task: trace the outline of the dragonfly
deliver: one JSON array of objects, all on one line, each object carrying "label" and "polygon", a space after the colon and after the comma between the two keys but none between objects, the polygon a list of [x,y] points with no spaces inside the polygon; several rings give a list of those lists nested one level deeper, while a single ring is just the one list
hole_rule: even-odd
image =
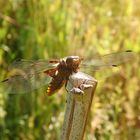
[{"label": "dragonfly", "polygon": [[91,71],[95,71],[111,67],[116,67],[131,60],[133,60],[134,56],[134,52],[133,52],[129,50],[121,52],[113,53],[112,53],[105,55],[89,60],[85,60],[82,58],[78,56],[68,56],[61,59],[40,60],[27,60],[23,59],[14,61],[8,68],[10,73],[8,77],[5,79],[1,81],[1,83],[9,93],[28,93],[34,90],[44,86],[46,87],[45,91],[47,96],[50,96],[57,92],[65,83],[65,87],[66,86],[70,76],[74,73],[76,73],[81,69],[85,69],[90,68]]}]

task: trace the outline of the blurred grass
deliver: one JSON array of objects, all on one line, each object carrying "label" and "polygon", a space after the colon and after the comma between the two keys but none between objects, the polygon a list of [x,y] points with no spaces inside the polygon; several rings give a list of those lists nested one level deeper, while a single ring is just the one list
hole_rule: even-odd
[{"label": "blurred grass", "polygon": [[[140,62],[139,58],[140,52],[140,1],[136,0],[127,0],[121,1],[105,0],[107,1],[97,0],[92,1],[76,0],[78,1],[70,0],[65,1],[63,0],[39,0],[41,1],[33,0],[0,0],[0,70],[1,72],[0,79],[3,79],[6,75],[6,71],[9,63],[18,58],[33,59],[37,59],[60,58],[69,55],[79,55],[85,58],[91,58],[99,54],[103,54],[130,49],[137,53],[137,58],[130,64],[121,67],[119,71],[99,84],[95,95],[88,126],[85,136],[85,140],[139,140],[140,136],[140,89],[139,85],[140,81]],[[60,93],[65,93],[65,89],[61,89],[58,94],[48,98],[41,92],[28,95],[7,95],[0,88],[0,140],[31,140],[38,139],[36,140],[51,139],[58,140],[60,135],[63,119],[65,105],[66,95]]]}]

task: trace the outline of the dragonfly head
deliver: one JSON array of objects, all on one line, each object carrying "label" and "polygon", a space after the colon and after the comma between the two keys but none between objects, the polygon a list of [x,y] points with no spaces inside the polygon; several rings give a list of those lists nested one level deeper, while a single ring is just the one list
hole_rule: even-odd
[{"label": "dragonfly head", "polygon": [[66,63],[68,67],[73,69],[76,70],[77,70],[80,64],[83,59],[78,56],[68,56],[66,59]]}]

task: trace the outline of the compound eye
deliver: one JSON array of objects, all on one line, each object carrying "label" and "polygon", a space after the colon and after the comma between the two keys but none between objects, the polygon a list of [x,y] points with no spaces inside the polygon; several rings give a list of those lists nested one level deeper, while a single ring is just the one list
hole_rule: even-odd
[{"label": "compound eye", "polygon": [[69,57],[66,59],[66,64],[68,65],[72,65],[73,63],[73,58]]}]

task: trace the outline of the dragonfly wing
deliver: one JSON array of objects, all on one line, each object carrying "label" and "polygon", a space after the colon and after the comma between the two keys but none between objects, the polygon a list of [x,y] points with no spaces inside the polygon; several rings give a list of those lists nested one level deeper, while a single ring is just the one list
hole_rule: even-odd
[{"label": "dragonfly wing", "polygon": [[54,64],[53,62],[53,64],[48,61],[44,60],[39,60],[35,61],[29,60],[20,60],[13,62],[9,67],[9,75],[7,79],[3,80],[0,84],[3,88],[4,86],[4,90],[8,91],[8,93],[25,93],[30,92],[34,90],[44,86],[45,85],[49,85],[47,84],[51,81],[51,77],[50,77],[43,72],[46,70],[52,68],[57,68],[55,67],[59,64],[58,63]]},{"label": "dragonfly wing", "polygon": [[127,62],[134,59],[135,54],[133,53],[135,52],[129,51],[125,51],[123,52],[113,53],[102,56],[89,61],[85,61],[81,64],[81,68],[86,69],[91,69],[93,71],[100,70],[104,68],[113,67],[115,67],[119,65]]},{"label": "dragonfly wing", "polygon": [[47,76],[43,73],[30,74],[28,75],[24,73],[21,73],[17,75],[14,75],[4,80],[0,83],[1,85],[4,89],[4,91],[8,92],[9,93],[15,94],[26,93],[32,92],[34,90],[44,86],[44,85],[47,86],[51,80],[51,77]]},{"label": "dragonfly wing", "polygon": [[33,70],[35,72],[41,71],[45,69],[48,69],[53,68],[57,66],[59,62],[59,60],[55,61],[57,63],[52,63],[50,59],[49,61],[47,60],[30,60],[20,59],[22,60],[18,60],[14,61],[10,66],[9,64],[8,70],[11,71],[11,69],[21,69],[27,72]]}]

